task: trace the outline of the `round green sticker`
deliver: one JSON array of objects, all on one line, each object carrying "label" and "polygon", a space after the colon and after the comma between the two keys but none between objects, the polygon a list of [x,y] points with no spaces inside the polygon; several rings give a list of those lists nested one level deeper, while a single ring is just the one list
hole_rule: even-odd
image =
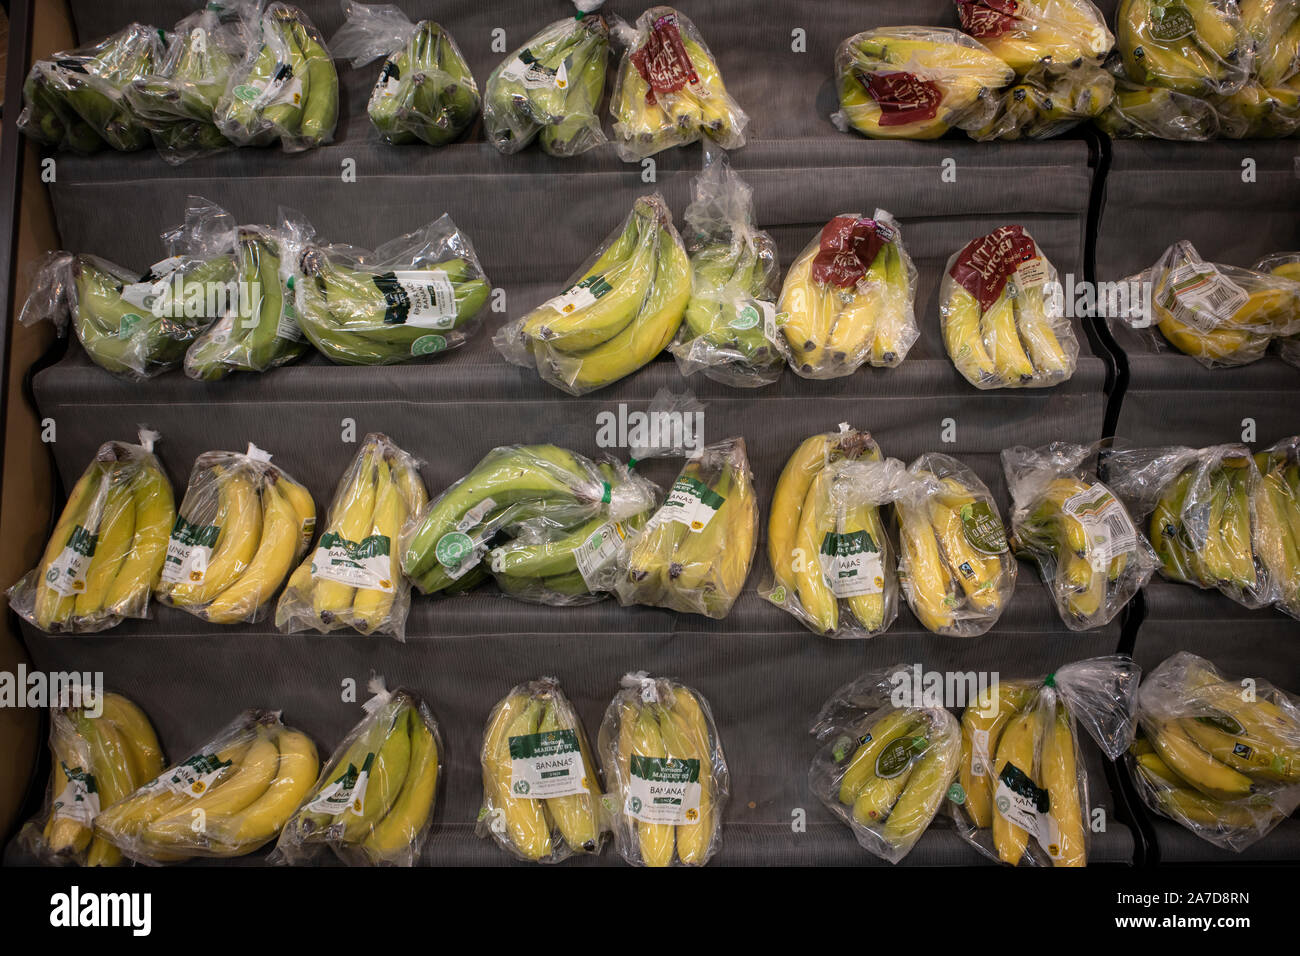
[{"label": "round green sticker", "polygon": [[244,84],[235,87],[233,91],[234,96],[245,102],[251,102],[259,97],[261,92],[257,87]]},{"label": "round green sticker", "polygon": [[950,787],[947,793],[948,798],[954,803],[958,805],[964,805],[966,798],[966,794],[964,789],[960,783],[954,782]]},{"label": "round green sticker", "polygon": [[474,549],[473,541],[468,535],[458,531],[452,531],[441,537],[435,548],[435,555],[440,564],[447,568],[453,568],[459,565]]},{"label": "round green sticker", "polygon": [[[917,747],[918,738],[909,735],[897,739],[887,744],[876,759],[876,775],[883,779],[894,778],[904,771],[918,752]],[[924,745],[924,738],[920,738],[921,744]]]},{"label": "round green sticker", "polygon": [[759,324],[760,318],[758,310],[752,305],[746,305],[738,312],[736,317],[729,323],[729,327],[733,329],[742,331],[754,328]]},{"label": "round green sticker", "polygon": [[139,314],[133,313],[127,313],[120,318],[119,327],[117,334],[119,338],[124,339],[128,338],[133,334],[135,329],[143,322],[143,318]]},{"label": "round green sticker", "polygon": [[419,337],[411,345],[411,355],[418,356],[434,354],[447,348],[447,340],[443,335],[430,334]]}]

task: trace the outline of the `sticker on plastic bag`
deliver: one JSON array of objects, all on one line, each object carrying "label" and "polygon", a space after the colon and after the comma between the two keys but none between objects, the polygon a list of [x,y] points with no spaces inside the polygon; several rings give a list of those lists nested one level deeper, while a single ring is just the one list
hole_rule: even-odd
[{"label": "sticker on plastic bag", "polygon": [[999,298],[1007,282],[1023,264],[1040,257],[1036,244],[1017,224],[1001,227],[986,235],[971,241],[959,252],[949,274],[979,302],[982,311],[988,311]]},{"label": "sticker on plastic bag", "polygon": [[630,782],[625,808],[626,813],[634,819],[647,824],[690,825],[698,822],[701,791],[699,780],[699,759],[687,759],[648,757],[632,753],[630,757]]},{"label": "sticker on plastic bag", "polygon": [[71,534],[65,547],[50,565],[45,576],[46,583],[52,590],[64,597],[75,596],[84,592],[86,588],[86,573],[95,552],[98,536],[78,524]]},{"label": "sticker on plastic bag", "polygon": [[1062,506],[1064,512],[1074,517],[1080,522],[1093,545],[1090,553],[1097,566],[1093,570],[1102,570],[1116,557],[1134,550],[1137,544],[1137,533],[1132,521],[1121,503],[1105,485],[1097,483],[1066,499]]},{"label": "sticker on plastic bag", "polygon": [[453,327],[457,317],[455,290],[444,270],[416,270],[412,271],[397,271],[375,276],[374,281],[385,300],[386,308],[384,319],[385,324],[404,324],[412,327],[445,330]]},{"label": "sticker on plastic bag", "polygon": [[1245,305],[1249,298],[1247,291],[1222,273],[1211,264],[1203,262],[1188,262],[1170,271],[1162,291],[1161,305],[1178,321],[1209,333],[1229,320]]},{"label": "sticker on plastic bag", "polygon": [[705,483],[690,475],[680,475],[676,480],[671,491],[659,513],[665,520],[685,524],[693,532],[703,531],[726,500]]},{"label": "sticker on plastic bag", "polygon": [[991,556],[1001,555],[1008,551],[1008,543],[1004,526],[988,501],[978,499],[962,506],[959,516],[965,538],[972,547],[983,554]]},{"label": "sticker on plastic bag", "polygon": [[174,793],[197,799],[206,793],[227,768],[233,765],[231,760],[221,761],[217,754],[197,754],[179,765],[166,777],[162,780],[162,787]]},{"label": "sticker on plastic bag", "polygon": [[312,576],[319,580],[327,580],[355,587],[391,593],[395,587],[391,556],[391,541],[387,535],[372,535],[358,542],[352,542],[336,532],[328,532],[322,537],[312,561]]},{"label": "sticker on plastic bag", "polygon": [[191,524],[178,515],[169,538],[167,551],[160,579],[168,583],[189,583],[196,584],[202,582],[220,533],[220,526]]},{"label": "sticker on plastic bag", "polygon": [[678,92],[688,85],[699,85],[699,79],[681,36],[676,14],[667,14],[655,20],[643,44],[630,54],[631,61],[653,92],[658,94]]},{"label": "sticker on plastic bag", "polygon": [[511,795],[521,799],[544,799],[590,793],[577,733],[571,728],[510,737],[508,743],[511,760]]},{"label": "sticker on plastic bag", "polygon": [[824,537],[818,557],[835,597],[841,599],[868,594],[883,593],[884,581],[882,558],[879,546],[867,530],[854,532],[830,533]]},{"label": "sticker on plastic bag", "polygon": [[375,753],[368,753],[360,769],[350,762],[348,767],[331,783],[322,788],[318,796],[305,807],[307,811],[337,816],[349,810],[358,815],[363,812],[366,792],[371,769],[375,757]]},{"label": "sticker on plastic bag", "polygon": [[879,125],[885,127],[905,125],[934,118],[943,99],[943,92],[935,82],[921,78],[914,73],[898,72],[859,73],[859,80],[881,109]]},{"label": "sticker on plastic bag", "polygon": [[627,536],[627,530],[620,522],[606,522],[593,532],[573,554],[579,572],[588,588],[594,590],[602,572],[618,555]]},{"label": "sticker on plastic bag", "polygon": [[87,827],[91,826],[100,809],[100,800],[94,775],[80,767],[71,768],[61,762],[62,771],[67,780],[67,784],[54,800],[52,806],[52,815],[54,819],[69,819]]},{"label": "sticker on plastic bag", "polygon": [[819,249],[813,260],[810,274],[817,283],[845,288],[854,287],[867,273],[881,249],[889,239],[885,237],[893,231],[883,233],[874,219],[837,216],[823,227],[819,240]]},{"label": "sticker on plastic bag", "polygon": [[548,68],[535,59],[529,50],[525,49],[511,61],[502,67],[499,76],[503,80],[518,83],[528,90],[545,89],[566,90],[568,85],[567,60],[555,69]]},{"label": "sticker on plastic bag", "polygon": [[601,274],[588,277],[543,304],[561,314],[566,315],[594,304],[599,299],[612,290],[612,285],[606,280],[605,275]]}]

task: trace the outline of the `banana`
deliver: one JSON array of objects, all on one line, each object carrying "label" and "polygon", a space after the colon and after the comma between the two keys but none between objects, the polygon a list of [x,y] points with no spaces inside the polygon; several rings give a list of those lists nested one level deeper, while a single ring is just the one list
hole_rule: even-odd
[{"label": "banana", "polygon": [[216,842],[239,852],[249,852],[277,835],[316,782],[320,762],[314,744],[306,734],[283,728],[276,736],[279,755],[274,778],[262,795],[236,813],[209,819],[208,833]]},{"label": "banana", "polygon": [[1016,325],[1037,375],[1053,381],[1062,381],[1070,375],[1070,360],[1047,314],[1041,287],[1022,289],[1013,301]]},{"label": "banana", "polygon": [[50,577],[53,564],[73,541],[74,534],[80,529],[82,533],[77,535],[78,541],[93,533],[84,527],[92,508],[106,489],[106,477],[103,465],[96,460],[81,476],[70,494],[50,537],[38,568],[39,572],[33,604],[33,623],[43,630],[50,631],[68,621],[75,606],[75,595],[63,596],[51,586]]},{"label": "banana", "polygon": [[1220,762],[1199,747],[1182,726],[1171,722],[1155,724],[1149,737],[1156,753],[1171,769],[1198,791],[1215,800],[1231,801],[1249,796],[1254,791],[1254,785],[1249,777]]},{"label": "banana", "polygon": [[880,829],[880,837],[895,849],[906,851],[918,840],[933,818],[945,796],[956,772],[960,751],[960,739],[951,726],[952,718],[944,713],[937,718],[931,717],[929,744],[924,754],[914,761],[905,786]]},{"label": "banana", "polygon": [[997,376],[993,361],[985,345],[980,326],[981,313],[978,301],[966,290],[954,281],[948,301],[943,311],[943,335],[946,348],[954,364],[967,380],[978,386],[996,380]]},{"label": "banana", "polygon": [[894,503],[900,526],[900,565],[904,572],[904,592],[914,613],[923,626],[935,633],[944,633],[955,627],[954,609],[960,601],[953,591],[952,575],[943,559],[935,532],[924,512],[924,503],[916,503],[900,499]]},{"label": "banana", "polygon": [[964,808],[976,828],[988,829],[993,823],[993,766],[1001,735],[1006,726],[1032,699],[1033,690],[1029,685],[1015,682],[999,682],[996,706],[989,708],[990,701],[983,698],[965,708],[961,717],[962,747],[959,780],[965,794]]},{"label": "banana", "polygon": [[594,766],[590,761],[584,734],[574,711],[567,701],[554,694],[546,703],[538,728],[540,734],[570,729],[578,735],[583,768],[582,777],[588,792],[548,798],[544,802],[547,814],[554,821],[567,845],[576,852],[593,852],[598,848],[600,836],[598,801],[599,797]]},{"label": "banana", "polygon": [[161,748],[153,728],[144,712],[130,700],[118,694],[106,693],[102,701],[102,718],[111,723],[121,736],[132,768],[132,774],[136,787],[151,780],[160,774],[164,767]]},{"label": "banana", "polygon": [[217,623],[231,623],[248,619],[272,597],[289,572],[298,553],[301,540],[301,519],[285,495],[279,489],[287,481],[270,472],[264,477],[261,491],[262,509],[262,530],[257,548],[245,569],[230,586],[216,595],[206,609],[207,619]]},{"label": "banana", "polygon": [[[992,784],[995,788],[1009,766],[1017,769],[1038,786],[1035,776],[1035,759],[1040,720],[1036,713],[1032,710],[1015,715],[1004,728],[998,743],[995,761],[995,771]],[[993,814],[993,838],[1000,860],[1015,866],[1020,862],[1028,843],[1028,833],[998,811]]]},{"label": "banana", "polygon": [[136,509],[129,473],[119,470],[110,481],[104,500],[102,516],[97,526],[93,553],[85,574],[85,590],[77,594],[73,611],[74,624],[77,619],[93,621],[103,614],[113,583],[130,552],[135,530]]},{"label": "banana", "polygon": [[867,730],[841,774],[838,794],[840,802],[848,807],[855,804],[868,781],[876,777],[876,762],[881,753],[894,742],[908,736],[918,727],[921,718],[916,711],[909,709],[896,709],[888,712]]},{"label": "banana", "polygon": [[262,511],[259,494],[253,479],[241,469],[224,473],[214,468],[220,502],[214,523],[220,531],[206,567],[198,581],[180,581],[164,593],[172,604],[181,607],[200,607],[208,604],[245,572],[257,550],[262,531]]},{"label": "banana", "polygon": [[[675,826],[637,821],[636,825],[641,858],[648,867],[665,867],[671,865],[675,848]],[[634,717],[625,714],[624,719],[632,719],[634,723],[631,733],[631,753],[633,757],[662,758],[668,757],[662,733],[650,707],[641,707]]]},{"label": "banana", "polygon": [[670,714],[680,746],[684,747],[688,759],[698,759],[701,785],[699,815],[695,822],[677,826],[676,841],[678,858],[684,865],[702,865],[707,861],[720,820],[713,776],[713,750],[707,721],[700,703],[694,694],[682,685],[673,688],[673,697]]},{"label": "banana", "polygon": [[802,505],[793,554],[794,592],[808,624],[818,634],[831,634],[837,630],[839,622],[837,601],[820,559],[822,544],[826,537],[836,530],[836,517],[831,498],[831,487],[834,480],[832,472],[821,471],[813,481]]},{"label": "banana", "polygon": [[1054,824],[1056,839],[1055,849],[1049,845],[1048,850],[1055,866],[1071,867],[1084,866],[1086,862],[1085,833],[1080,798],[1075,744],[1070,715],[1063,704],[1058,704],[1049,726],[1044,729],[1040,758],[1040,773],[1044,787],[1049,793],[1049,815]]},{"label": "banana", "polygon": [[365,839],[363,847],[373,862],[395,862],[406,859],[401,855],[410,852],[431,817],[439,777],[439,754],[436,738],[417,710],[413,710],[410,720],[410,757],[409,768],[401,790],[389,811]]},{"label": "banana", "polygon": [[1026,353],[1020,339],[1012,300],[1005,286],[1001,296],[981,317],[981,332],[986,351],[992,361],[995,375],[1002,384],[1012,386],[1026,383],[1034,378],[1034,365]]},{"label": "banana", "polygon": [[167,549],[169,534],[176,517],[173,493],[169,482],[159,468],[147,463],[135,477],[132,484],[133,506],[135,510],[134,529],[130,552],[120,565],[105,599],[106,610],[110,613],[123,616],[141,616],[147,606],[149,596],[158,584]]},{"label": "banana", "polygon": [[[325,533],[333,532],[346,542],[357,543],[363,541],[372,526],[377,489],[381,474],[386,474],[389,467],[386,462],[376,460],[377,452],[370,447],[362,456],[359,465],[355,469],[348,487],[331,513],[331,525]],[[355,599],[355,589],[348,585],[322,577],[314,570],[311,599],[313,614],[327,625],[337,619],[345,619]]]},{"label": "banana", "polygon": [[484,740],[482,756],[483,783],[485,794],[489,794],[493,807],[503,815],[504,835],[525,859],[536,861],[550,856],[553,848],[544,801],[514,797],[511,790],[512,770],[509,742],[511,737],[537,734],[544,705],[525,694],[515,694],[502,702],[492,716]]},{"label": "banana", "polygon": [[[401,530],[408,516],[406,501],[398,476],[393,473],[400,466],[395,462],[391,464],[385,462],[380,465],[379,478],[370,530],[364,537],[387,542],[390,572],[395,577],[400,570],[395,554]],[[352,607],[352,624],[362,634],[370,634],[387,620],[393,604],[398,585],[398,581],[390,579],[378,588],[357,588]]]}]

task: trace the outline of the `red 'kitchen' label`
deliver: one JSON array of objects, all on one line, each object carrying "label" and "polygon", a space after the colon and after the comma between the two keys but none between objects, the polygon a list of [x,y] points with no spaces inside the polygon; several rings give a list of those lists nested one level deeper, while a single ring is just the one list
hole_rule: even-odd
[{"label": "red 'kitchen' label", "polygon": [[958,0],[958,13],[963,31],[974,38],[998,37],[1017,27],[1018,19],[1016,15],[1019,7],[1017,0]]},{"label": "red 'kitchen' label", "polygon": [[811,271],[814,281],[846,288],[854,286],[868,271],[883,246],[893,238],[893,231],[887,226],[868,218],[857,218],[850,216],[840,216],[831,220],[822,230],[819,242],[819,250],[814,258]]},{"label": "red 'kitchen' label", "polygon": [[881,110],[879,125],[883,127],[898,126],[932,119],[936,116],[943,92],[936,83],[907,72],[883,72],[859,75],[859,79]]},{"label": "red 'kitchen' label", "polygon": [[1009,278],[1014,275],[1022,263],[1037,257],[1039,253],[1035,243],[1018,224],[1001,227],[986,235],[970,242],[959,252],[949,274],[979,302],[982,311],[987,311],[999,298]]},{"label": "red 'kitchen' label", "polygon": [[654,93],[670,93],[679,91],[688,84],[697,84],[699,80],[681,37],[676,14],[668,14],[656,19],[645,42],[630,54],[633,64]]}]

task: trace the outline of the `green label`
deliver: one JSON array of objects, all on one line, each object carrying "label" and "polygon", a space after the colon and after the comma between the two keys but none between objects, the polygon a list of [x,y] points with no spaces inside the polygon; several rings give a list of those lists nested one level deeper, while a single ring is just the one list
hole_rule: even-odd
[{"label": "green label", "polygon": [[966,538],[975,549],[986,555],[1001,555],[1009,549],[1004,527],[988,502],[979,500],[962,505],[960,516]]},{"label": "green label", "polygon": [[344,538],[337,532],[327,532],[322,538],[318,547],[328,549],[339,549],[354,561],[360,562],[366,559],[389,555],[391,546],[390,538],[385,535],[371,535],[358,542],[353,542]]},{"label": "green label", "polygon": [[659,783],[677,784],[694,783],[699,782],[699,759],[686,759],[651,757],[635,754],[630,756],[630,771],[632,776]]},{"label": "green label", "polygon": [[119,339],[126,339],[130,338],[138,327],[143,321],[143,317],[135,313],[127,313],[122,316],[120,320],[117,335]]},{"label": "green label", "polygon": [[78,524],[71,533],[65,546],[76,553],[88,557],[93,556],[97,545],[98,533],[92,533],[82,526]]},{"label": "green label", "polygon": [[576,284],[574,288],[587,290],[594,297],[599,299],[612,290],[612,286],[603,274],[599,274],[585,278]]},{"label": "green label", "polygon": [[854,532],[838,533],[834,532],[826,534],[822,542],[821,553],[829,557],[847,557],[867,553],[877,553],[880,549],[868,531],[862,530]]},{"label": "green label", "polygon": [[910,765],[913,759],[927,749],[928,741],[925,737],[915,736],[904,736],[893,741],[884,747],[876,759],[875,771],[877,778],[888,779],[898,776]]},{"label": "green label", "polygon": [[245,84],[234,87],[233,92],[234,96],[244,102],[251,102],[255,100],[260,96],[261,92],[257,87]]},{"label": "green label", "polygon": [[475,549],[473,541],[466,533],[454,531],[441,536],[435,548],[435,555],[439,563],[446,568],[454,568],[461,564]]},{"label": "green label", "polygon": [[1217,711],[1214,715],[1197,718],[1200,722],[1214,727],[1232,736],[1242,736],[1245,730],[1242,724],[1228,714]]},{"label": "green label", "polygon": [[729,327],[736,330],[743,331],[755,328],[759,323],[761,318],[757,309],[752,305],[746,305],[739,311],[734,319],[729,323]]},{"label": "green label", "polygon": [[525,735],[509,737],[509,750],[512,760],[543,758],[579,750],[576,732],[570,728]]},{"label": "green label", "polygon": [[1196,31],[1196,23],[1189,11],[1184,6],[1178,5],[1161,6],[1152,4],[1150,16],[1150,25],[1152,38],[1161,42],[1170,42],[1193,35]]},{"label": "green label", "polygon": [[171,532],[171,538],[178,543],[193,547],[198,546],[210,548],[215,548],[220,534],[220,528],[215,525],[201,525],[188,522],[185,518],[178,516]]},{"label": "green label", "polygon": [[430,334],[419,337],[412,343],[410,352],[414,356],[420,356],[433,354],[446,350],[448,342],[444,336],[436,334]]},{"label": "green label", "polygon": [[964,789],[960,783],[954,782],[949,788],[947,792],[947,798],[957,805],[964,805],[966,798],[966,794]]}]

